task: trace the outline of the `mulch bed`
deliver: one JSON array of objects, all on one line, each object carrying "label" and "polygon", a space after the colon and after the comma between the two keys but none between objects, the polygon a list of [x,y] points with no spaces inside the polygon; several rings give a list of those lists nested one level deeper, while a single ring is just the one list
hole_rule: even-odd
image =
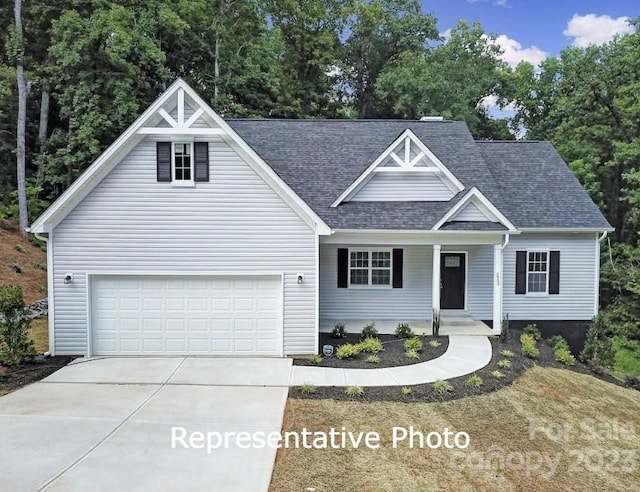
[{"label": "mulch bed", "polygon": [[[596,373],[576,359],[575,366],[566,366],[556,361],[552,349],[542,338],[537,343],[540,353],[538,359],[530,359],[522,355],[520,342],[520,330],[511,329],[507,340],[504,344],[496,337],[489,337],[492,347],[492,358],[488,365],[473,374],[482,378],[483,384],[478,388],[471,387],[466,383],[471,375],[446,380],[454,390],[441,394],[435,391],[431,383],[427,384],[409,386],[411,390],[411,395],[403,395],[401,386],[369,387],[364,387],[364,396],[356,398],[349,397],[345,393],[345,387],[317,387],[314,394],[303,394],[299,387],[290,388],[289,394],[291,398],[326,399],[358,401],[442,402],[492,392],[511,384],[528,369],[537,366],[561,368],[591,375],[615,384],[622,385],[622,383],[609,375]],[[509,359],[512,366],[508,369],[499,368],[498,362],[506,358],[499,353],[505,349],[510,350],[515,355]],[[505,376],[499,379],[492,376],[492,372],[498,370]]]},{"label": "mulch bed", "polygon": [[58,356],[54,357],[48,357],[42,360],[34,361],[12,368],[0,367],[0,392],[12,391],[20,388],[28,384],[41,380],[71,362],[76,357],[66,356]]},{"label": "mulch bed", "polygon": [[360,334],[348,334],[345,338],[335,339],[328,333],[320,333],[319,353],[322,354],[322,346],[328,344],[334,346],[334,355],[330,357],[323,357],[322,362],[316,365],[312,364],[308,358],[294,358],[293,365],[339,368],[356,368],[361,369],[384,368],[414,364],[437,358],[444,354],[448,346],[448,337],[443,336],[436,339],[442,344],[434,349],[428,343],[436,338],[431,336],[417,336],[423,341],[423,348],[420,352],[420,359],[410,359],[405,355],[404,340],[393,335],[378,335],[377,337],[383,344],[384,350],[378,353],[379,363],[374,364],[366,362],[366,358],[372,354],[362,353],[351,359],[338,359],[335,354],[337,347],[346,343],[356,344],[361,341]]}]

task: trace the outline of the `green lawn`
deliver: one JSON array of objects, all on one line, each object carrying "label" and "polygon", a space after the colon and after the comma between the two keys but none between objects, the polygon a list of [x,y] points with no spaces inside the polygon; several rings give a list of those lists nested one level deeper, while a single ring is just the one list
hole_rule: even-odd
[{"label": "green lawn", "polygon": [[634,341],[616,337],[614,340],[615,360],[614,365],[614,374],[618,377],[623,377],[629,374],[640,376],[640,343]]}]

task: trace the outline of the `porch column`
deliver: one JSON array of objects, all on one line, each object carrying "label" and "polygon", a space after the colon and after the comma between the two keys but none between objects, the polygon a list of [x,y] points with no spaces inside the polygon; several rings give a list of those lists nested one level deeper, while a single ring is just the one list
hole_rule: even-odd
[{"label": "porch column", "polygon": [[494,247],[493,274],[493,332],[496,334],[500,334],[503,315],[502,299],[503,301],[502,288],[503,253],[502,246],[503,245],[497,244]]},{"label": "porch column", "polygon": [[438,313],[440,309],[440,280],[441,274],[440,270],[441,260],[441,245],[437,244],[433,244],[433,255],[432,278],[432,308]]}]

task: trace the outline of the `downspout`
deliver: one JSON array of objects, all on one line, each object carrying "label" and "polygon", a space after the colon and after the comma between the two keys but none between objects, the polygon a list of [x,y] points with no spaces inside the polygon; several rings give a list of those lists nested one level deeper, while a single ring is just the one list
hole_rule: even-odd
[{"label": "downspout", "polygon": [[[53,290],[53,266],[51,246],[50,241],[50,237],[43,236],[39,233],[34,233],[34,236],[45,243],[47,247],[47,297],[48,319],[49,355],[54,356],[55,354],[54,331],[54,313]],[[26,232],[32,232],[28,227]]]},{"label": "downspout", "polygon": [[[595,265],[594,272],[595,270],[594,287],[594,317],[598,315],[599,309],[600,293],[599,293],[601,253],[601,242],[608,236],[608,231],[603,231],[596,243],[595,261]],[[613,267],[613,260],[611,260],[612,265]],[[611,249],[608,250],[611,252]]]}]

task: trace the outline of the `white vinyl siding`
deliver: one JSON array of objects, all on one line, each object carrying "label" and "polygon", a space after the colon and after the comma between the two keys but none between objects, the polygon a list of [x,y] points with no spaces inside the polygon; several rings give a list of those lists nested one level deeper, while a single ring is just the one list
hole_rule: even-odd
[{"label": "white vinyl siding", "polygon": [[451,219],[451,221],[491,221],[476,205],[472,203],[468,203],[460,212]]},{"label": "white vinyl siding", "polygon": [[452,198],[454,194],[445,184],[437,173],[399,173],[376,173],[349,201],[446,201]]},{"label": "white vinyl siding", "polygon": [[[144,138],[53,231],[55,322],[55,349],[58,354],[85,354],[87,347],[86,273],[138,272],[142,274],[153,274],[157,272],[211,274],[255,273],[284,274],[284,353],[316,353],[315,292],[315,233],[250,167],[222,138],[209,138],[210,181],[199,183],[193,188],[173,188],[170,183],[157,183],[156,178],[156,141],[162,139]],[[74,282],[64,285],[63,280],[65,273],[74,273]],[[305,274],[305,282],[297,283],[297,273]]]},{"label": "white vinyl siding", "polygon": [[[504,284],[503,311],[513,320],[584,320],[591,319],[595,310],[594,279],[596,257],[595,234],[544,234],[525,233],[513,237],[505,250],[503,274]],[[556,250],[560,252],[560,283],[559,294],[535,295],[515,294],[515,275],[516,253],[518,251],[552,251]]]}]

